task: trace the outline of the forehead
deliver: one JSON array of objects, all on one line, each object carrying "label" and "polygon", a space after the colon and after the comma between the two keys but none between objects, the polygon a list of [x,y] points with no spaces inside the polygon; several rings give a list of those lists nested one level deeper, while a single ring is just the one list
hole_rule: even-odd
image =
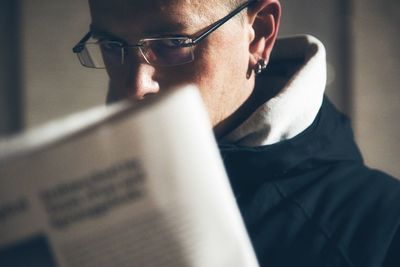
[{"label": "forehead", "polygon": [[209,1],[199,0],[106,0],[89,0],[90,7],[92,18],[92,24],[94,28],[103,30],[114,34],[121,35],[136,33],[141,35],[144,34],[154,34],[161,33],[190,31],[191,26],[198,25],[217,16],[215,7],[211,4],[214,0]]}]

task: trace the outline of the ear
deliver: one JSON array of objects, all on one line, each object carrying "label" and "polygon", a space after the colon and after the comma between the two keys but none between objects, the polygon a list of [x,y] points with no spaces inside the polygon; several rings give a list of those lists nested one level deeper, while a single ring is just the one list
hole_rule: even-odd
[{"label": "ear", "polygon": [[255,66],[260,59],[264,59],[267,63],[269,61],[270,55],[276,40],[278,33],[279,26],[280,22],[281,12],[281,6],[278,0],[259,0],[256,4],[251,7],[248,12],[249,23],[251,24],[252,28],[252,32],[249,45],[249,51],[250,55],[249,66],[250,69],[254,69]]}]

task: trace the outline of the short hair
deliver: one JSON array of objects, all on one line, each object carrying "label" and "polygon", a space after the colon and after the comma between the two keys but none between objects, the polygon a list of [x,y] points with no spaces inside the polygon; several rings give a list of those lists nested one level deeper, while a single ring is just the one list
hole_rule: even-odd
[{"label": "short hair", "polygon": [[244,2],[242,1],[244,0],[224,0],[222,1],[226,2],[227,6],[231,9],[233,9],[237,7]]},{"label": "short hair", "polygon": [[[226,6],[225,7],[228,13],[229,12],[238,7],[246,1],[242,0],[219,0],[216,2],[218,2],[224,6]],[[244,19],[243,13],[241,13],[237,15],[237,18],[239,18],[239,20],[243,22],[243,17]]]}]

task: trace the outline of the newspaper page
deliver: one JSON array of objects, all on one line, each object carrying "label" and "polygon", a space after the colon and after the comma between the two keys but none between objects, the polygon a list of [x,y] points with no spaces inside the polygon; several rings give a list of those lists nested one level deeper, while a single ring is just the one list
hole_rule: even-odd
[{"label": "newspaper page", "polygon": [[185,266],[252,267],[258,265],[223,167],[209,122],[198,92],[191,87],[172,91],[158,98],[138,104],[125,102],[80,113],[13,138],[0,142],[0,267],[13,266],[67,267],[102,266]]}]

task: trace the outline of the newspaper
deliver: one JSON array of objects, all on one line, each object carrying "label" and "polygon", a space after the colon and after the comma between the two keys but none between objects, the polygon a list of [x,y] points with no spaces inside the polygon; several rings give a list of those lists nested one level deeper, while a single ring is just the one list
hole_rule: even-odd
[{"label": "newspaper", "polygon": [[66,267],[103,266],[195,266],[242,267],[258,265],[222,164],[208,119],[197,90],[189,88],[172,91],[160,97],[137,104],[125,102],[80,113],[13,138],[0,142],[0,267],[14,266]]}]

